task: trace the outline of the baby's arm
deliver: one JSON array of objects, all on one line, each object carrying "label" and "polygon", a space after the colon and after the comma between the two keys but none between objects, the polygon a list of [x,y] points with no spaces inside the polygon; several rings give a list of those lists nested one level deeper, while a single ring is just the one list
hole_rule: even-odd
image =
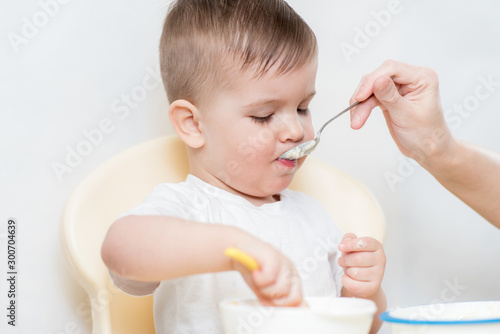
[{"label": "baby's arm", "polygon": [[343,288],[342,291],[342,296],[347,297],[359,297],[373,300],[376,304],[378,310],[375,316],[370,333],[377,333],[381,325],[378,315],[386,310],[386,298],[381,286],[382,279],[384,274],[386,259],[382,245],[376,239],[369,237],[358,238],[352,233],[346,233],[339,245],[339,250],[343,253],[339,260],[339,264],[344,270],[344,275],[342,279]]},{"label": "baby's arm", "polygon": [[[131,280],[146,282],[156,282],[190,275],[231,270],[238,270],[263,304],[298,306],[302,301],[300,281],[293,265],[285,256],[266,243],[237,228],[224,225],[192,222],[177,218],[162,216],[126,216],[113,223],[104,240],[102,247],[102,259],[111,272]],[[239,265],[224,255],[224,250],[228,247],[236,247],[249,254],[258,261],[260,269],[251,272]]]}]

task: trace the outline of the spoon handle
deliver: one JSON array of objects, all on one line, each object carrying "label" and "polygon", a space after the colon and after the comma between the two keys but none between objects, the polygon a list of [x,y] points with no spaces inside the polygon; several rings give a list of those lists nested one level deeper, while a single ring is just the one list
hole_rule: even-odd
[{"label": "spoon handle", "polygon": [[225,255],[240,263],[244,266],[251,271],[253,271],[259,269],[259,266],[257,262],[254,258],[238,249],[233,247],[228,247],[225,251]]},{"label": "spoon handle", "polygon": [[357,101],[336,115],[325,123],[319,130],[316,136],[319,137],[319,136],[325,127],[331,122],[343,114],[356,106],[363,101]]}]

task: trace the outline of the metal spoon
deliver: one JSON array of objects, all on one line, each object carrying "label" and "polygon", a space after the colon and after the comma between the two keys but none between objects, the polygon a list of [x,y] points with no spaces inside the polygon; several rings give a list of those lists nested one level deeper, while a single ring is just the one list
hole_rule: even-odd
[{"label": "metal spoon", "polygon": [[314,139],[303,143],[283,153],[278,159],[296,160],[300,158],[313,152],[320,140],[320,136],[324,128],[331,122],[360,103],[362,101],[357,101],[344,110],[339,113],[335,116],[326,122],[319,130],[316,135]]}]

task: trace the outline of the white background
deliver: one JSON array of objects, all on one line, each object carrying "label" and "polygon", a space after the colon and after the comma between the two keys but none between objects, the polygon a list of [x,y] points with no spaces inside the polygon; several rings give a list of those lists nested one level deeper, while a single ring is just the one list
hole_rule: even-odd
[{"label": "white background", "polygon": [[[167,103],[163,90],[152,78],[158,64],[157,44],[168,1],[150,0],[67,1],[55,7],[52,1],[0,1],[0,190],[0,310],[0,331],[11,333],[90,333],[90,324],[77,308],[87,302],[85,293],[72,278],[61,254],[58,236],[59,218],[66,199],[78,183],[99,164],[131,145],[172,132],[166,113]],[[374,14],[389,8],[389,1],[369,1],[289,0],[316,32],[320,47],[320,65],[317,83],[318,94],[312,105],[315,127],[346,106],[362,75],[373,70],[388,58],[434,68],[439,74],[442,103],[457,137],[499,152],[500,96],[500,3],[491,0],[449,1],[402,1],[383,27]],[[385,246],[388,261],[384,284],[390,308],[441,301],[500,300],[500,232],[439,185],[425,170],[412,164],[399,153],[385,126],[385,122],[378,108],[361,131],[350,130],[348,115],[330,125],[314,155],[355,176],[368,186],[379,200],[387,218],[387,236]],[[6,326],[5,231],[9,216],[18,220],[19,271],[18,328]],[[69,151],[74,150],[86,139],[85,134],[108,120],[111,130],[71,169],[58,176],[53,166],[58,163],[64,164]],[[473,106],[475,88],[490,77],[497,84],[490,96]],[[386,179],[388,173],[399,175],[404,181],[390,186]],[[358,50],[348,57],[340,47],[349,44]],[[359,31],[368,31],[371,36],[361,44]],[[466,113],[459,115],[456,111],[461,104]],[[389,327],[384,325],[381,332],[389,334]],[[147,91],[141,88],[145,79],[148,84]],[[458,290],[449,289],[450,284],[460,286]],[[128,107],[124,99],[131,96]]]}]

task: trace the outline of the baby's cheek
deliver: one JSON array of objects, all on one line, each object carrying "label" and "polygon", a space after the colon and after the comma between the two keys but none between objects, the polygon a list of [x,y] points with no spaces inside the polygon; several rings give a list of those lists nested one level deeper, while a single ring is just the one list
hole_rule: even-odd
[{"label": "baby's cheek", "polygon": [[305,134],[305,138],[303,139],[307,140],[305,141],[314,139],[315,135],[314,129],[312,124],[312,120],[310,116],[308,116],[308,119],[304,121],[303,126]]},{"label": "baby's cheek", "polygon": [[306,131],[305,140],[306,141],[313,140],[315,136],[314,130],[311,125],[311,129],[310,127],[309,131]]}]

